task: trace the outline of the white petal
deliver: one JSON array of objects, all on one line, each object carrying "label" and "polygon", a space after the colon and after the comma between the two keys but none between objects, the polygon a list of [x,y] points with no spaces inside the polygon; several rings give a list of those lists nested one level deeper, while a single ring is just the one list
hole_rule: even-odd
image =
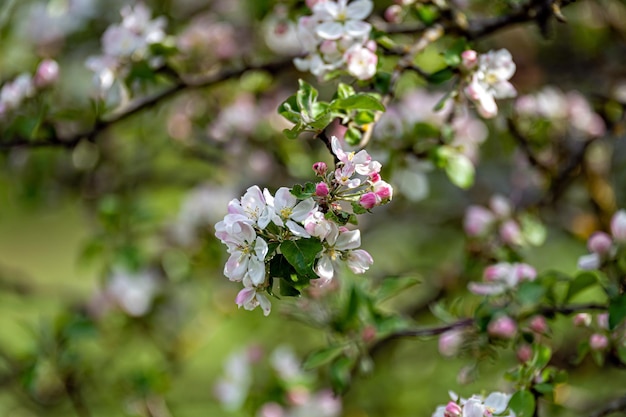
[{"label": "white petal", "polygon": [[256,295],[257,300],[259,303],[263,312],[264,316],[268,316],[270,314],[271,310],[271,304],[269,300],[265,295],[258,293]]},{"label": "white petal", "polygon": [[350,231],[341,233],[338,237],[335,244],[335,248],[339,250],[347,250],[354,249],[358,248],[361,244],[360,235],[360,230]]},{"label": "white petal", "polygon": [[315,268],[315,271],[319,277],[328,280],[332,279],[334,275],[334,267],[332,261],[328,255],[324,254],[319,260]]},{"label": "white petal", "polygon": [[358,0],[353,2],[348,5],[346,13],[348,18],[356,20],[362,20],[369,16],[373,9],[373,5],[372,1],[368,0]]},{"label": "white petal", "polygon": [[291,218],[299,222],[304,221],[315,208],[315,201],[311,198],[302,201],[295,206],[292,213]]},{"label": "white petal", "polygon": [[247,273],[253,285],[257,286],[262,284],[265,280],[265,263],[253,257],[251,257],[248,264],[248,269]]},{"label": "white petal", "polygon": [[324,39],[333,40],[339,39],[343,35],[344,31],[344,26],[340,23],[332,21],[328,21],[320,24],[316,28],[316,34]]},{"label": "white petal", "polygon": [[366,22],[355,20],[348,20],[345,25],[342,29],[342,31],[353,37],[368,37],[371,30],[371,25]]},{"label": "white petal", "polygon": [[499,392],[493,392],[487,397],[484,403],[486,406],[493,409],[493,414],[499,414],[503,412],[507,408],[511,395]]},{"label": "white petal", "polygon": [[516,96],[517,92],[514,86],[510,82],[506,81],[502,81],[492,85],[492,89],[494,93],[494,97],[500,99],[511,98]]},{"label": "white petal", "polygon": [[276,192],[274,202],[274,207],[277,213],[284,208],[290,208],[294,207],[297,201],[296,197],[290,192],[289,188],[285,187],[280,187]]},{"label": "white petal", "polygon": [[287,220],[286,225],[293,234],[300,237],[306,238],[310,238],[310,235],[303,227],[291,220]]}]

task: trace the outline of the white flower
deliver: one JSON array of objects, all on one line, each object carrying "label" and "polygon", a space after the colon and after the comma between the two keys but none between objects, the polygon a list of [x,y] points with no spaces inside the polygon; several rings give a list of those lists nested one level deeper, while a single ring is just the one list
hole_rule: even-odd
[{"label": "white flower", "polygon": [[132,273],[121,270],[115,270],[112,275],[106,289],[107,295],[112,298],[115,303],[130,316],[138,317],[146,314],[151,308],[153,301],[159,290],[157,278],[153,272],[145,270],[137,273]]},{"label": "white flower", "polygon": [[224,275],[232,281],[241,281],[247,276],[255,286],[263,283],[265,279],[265,266],[264,259],[268,252],[268,246],[264,239],[257,236],[253,228],[248,224],[241,222],[232,223],[230,229],[232,233],[228,233],[226,229],[228,225],[224,221],[216,224],[216,235],[227,245],[230,256],[224,268]]},{"label": "white flower", "polygon": [[256,225],[262,230],[268,225],[272,218],[271,217],[272,212],[268,207],[263,193],[257,185],[249,187],[240,201],[236,200],[232,200],[229,204],[228,211],[232,214],[236,214],[244,216],[248,219],[251,224]]},{"label": "white flower", "polygon": [[249,311],[254,310],[257,306],[261,306],[264,316],[268,316],[271,311],[271,304],[268,298],[263,294],[259,293],[255,287],[251,286],[246,286],[239,292],[237,296],[235,301],[239,308],[244,306],[244,309]]},{"label": "white flower", "polygon": [[287,187],[282,187],[277,190],[275,197],[273,197],[265,190],[264,195],[266,201],[275,214],[270,216],[275,224],[282,227],[284,224],[294,235],[307,238],[311,235],[300,225],[295,222],[303,222],[315,208],[315,201],[311,198],[306,199],[298,203],[296,198]]},{"label": "white flower", "polygon": [[525,280],[532,281],[536,278],[536,271],[532,266],[522,263],[507,263],[503,262],[487,267],[484,272],[484,283],[476,283],[472,282],[468,284],[468,289],[475,294],[480,295],[496,295],[501,294],[509,290],[517,287],[521,281]]},{"label": "white flower", "polygon": [[501,49],[497,51],[491,51],[486,54],[480,55],[478,67],[472,75],[471,82],[466,86],[465,91],[468,97],[476,103],[478,112],[486,118],[496,117],[498,109],[494,98],[500,99],[514,97],[518,94],[512,84],[508,81],[514,73],[516,68],[515,64],[512,60],[510,52],[505,49]]},{"label": "white flower", "polygon": [[378,59],[377,55],[368,48],[358,45],[353,45],[345,54],[348,72],[356,78],[360,80],[364,80],[371,79],[376,73]]},{"label": "white flower", "polygon": [[348,5],[348,0],[338,0],[338,2],[330,1],[319,3],[313,9],[316,16],[322,20],[322,23],[317,26],[315,30],[318,36],[324,39],[336,40],[346,35],[352,37],[367,37],[371,29],[371,25],[363,21],[371,12],[373,8],[373,4],[371,0],[358,0],[353,2]]},{"label": "white flower", "polygon": [[315,267],[315,272],[321,279],[320,283],[324,284],[332,280],[335,274],[335,269],[338,268],[341,262],[347,262],[348,267],[355,273],[364,273],[373,262],[371,256],[365,250],[353,251],[361,245],[359,230],[349,231],[341,231],[334,223],[332,229],[326,237],[322,254]]}]

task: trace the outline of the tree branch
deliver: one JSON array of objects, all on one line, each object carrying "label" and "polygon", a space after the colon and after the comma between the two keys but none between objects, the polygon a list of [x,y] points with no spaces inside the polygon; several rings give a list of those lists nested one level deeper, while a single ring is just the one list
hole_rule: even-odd
[{"label": "tree branch", "polygon": [[54,136],[45,140],[35,141],[25,138],[20,138],[0,143],[0,150],[22,147],[36,148],[45,147],[59,147],[71,149],[75,147],[83,140],[95,142],[97,136],[113,125],[129,118],[142,111],[153,107],[161,102],[171,98],[180,92],[189,89],[195,89],[209,87],[231,79],[239,77],[249,70],[261,70],[275,72],[285,68],[294,58],[290,57],[265,63],[227,69],[220,72],[202,77],[190,79],[178,79],[169,87],[153,95],[136,99],[119,112],[108,118],[98,119],[89,130],[66,138]]}]

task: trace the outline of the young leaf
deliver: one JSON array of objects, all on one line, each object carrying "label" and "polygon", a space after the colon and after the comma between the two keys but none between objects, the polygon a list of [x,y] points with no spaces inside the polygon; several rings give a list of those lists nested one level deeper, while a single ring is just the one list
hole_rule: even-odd
[{"label": "young leaf", "polygon": [[296,94],[296,101],[299,109],[305,119],[313,119],[314,110],[313,109],[314,104],[317,100],[318,95],[318,91],[313,87],[309,84],[302,80],[299,80],[299,85],[300,87]]},{"label": "young leaf", "polygon": [[322,244],[317,238],[309,238],[308,239],[290,240],[285,241],[280,245],[281,252],[285,258],[295,269],[299,276],[305,277],[309,279],[313,279],[318,277],[313,270],[313,264],[317,256],[322,250]]},{"label": "young leaf", "polygon": [[346,98],[340,98],[332,101],[330,104],[331,109],[336,110],[343,110],[347,111],[352,110],[365,110],[384,111],[385,109],[384,105],[376,98],[369,94],[363,93],[358,93]]},{"label": "young leaf", "polygon": [[452,78],[454,74],[454,72],[451,68],[446,67],[429,75],[427,79],[429,83],[436,84],[440,84]]},{"label": "young leaf", "polygon": [[382,301],[392,297],[398,294],[404,290],[413,286],[419,283],[419,280],[413,277],[389,277],[383,280],[375,296],[378,301]]},{"label": "young leaf", "polygon": [[609,329],[612,330],[616,328],[626,317],[626,294],[622,294],[610,300],[608,312],[609,312]]},{"label": "young leaf", "polygon": [[532,393],[526,390],[522,390],[515,393],[511,398],[508,405],[511,410],[515,413],[516,417],[532,417],[534,414],[536,403],[535,399]]},{"label": "young leaf", "polygon": [[302,366],[304,370],[309,370],[313,369],[330,362],[341,354],[344,350],[344,346],[340,345],[332,345],[327,347],[317,350],[308,355],[304,362]]},{"label": "young leaf", "polygon": [[597,279],[596,275],[591,272],[586,271],[577,275],[570,284],[566,295],[565,302],[569,302],[576,295],[582,291],[597,283]]}]

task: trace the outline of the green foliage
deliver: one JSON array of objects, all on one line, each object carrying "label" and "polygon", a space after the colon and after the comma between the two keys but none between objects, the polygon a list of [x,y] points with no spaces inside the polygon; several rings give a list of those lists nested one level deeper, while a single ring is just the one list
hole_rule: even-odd
[{"label": "green foliage", "polygon": [[536,403],[534,395],[530,392],[526,390],[522,390],[516,392],[511,398],[509,404],[509,408],[514,412],[517,417],[532,417],[535,411]]}]

